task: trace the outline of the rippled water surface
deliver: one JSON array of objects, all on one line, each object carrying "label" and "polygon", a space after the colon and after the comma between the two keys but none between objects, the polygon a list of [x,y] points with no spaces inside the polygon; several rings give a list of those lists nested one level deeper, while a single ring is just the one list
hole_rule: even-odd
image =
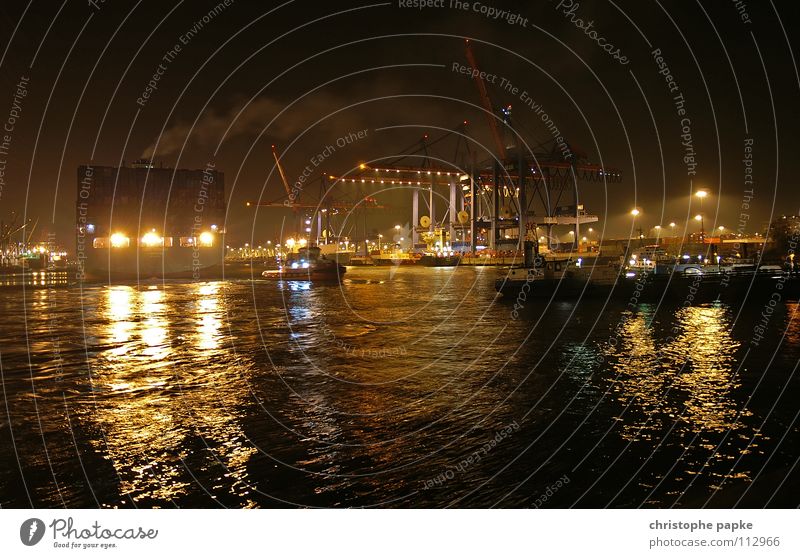
[{"label": "rippled water surface", "polygon": [[585,302],[527,302],[518,319],[511,319],[512,303],[494,297],[495,269],[351,269],[341,286],[238,281],[0,290],[0,360],[4,403],[0,411],[0,503],[3,507],[508,506],[796,506],[800,503],[797,363],[800,356],[800,324],[796,304],[780,303],[770,315],[765,338],[757,347],[751,343],[754,328],[762,322],[763,303],[695,306]]}]

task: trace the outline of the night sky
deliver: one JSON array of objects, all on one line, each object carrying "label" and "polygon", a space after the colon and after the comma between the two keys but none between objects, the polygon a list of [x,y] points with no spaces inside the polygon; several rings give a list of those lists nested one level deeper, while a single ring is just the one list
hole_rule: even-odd
[{"label": "night sky", "polygon": [[[568,140],[585,151],[590,161],[623,170],[622,184],[582,184],[580,194],[588,210],[601,216],[596,228],[609,237],[631,232],[630,208],[640,206],[645,227],[673,221],[693,232],[689,194],[698,187],[708,188],[707,222],[736,229],[742,210],[749,215],[746,233],[758,232],[773,215],[798,213],[798,137],[797,2],[641,2],[560,2],[470,3],[468,9],[452,7],[449,0],[421,9],[391,3],[333,2],[153,1],[38,1],[3,2],[0,8],[1,48],[0,118],[6,126],[0,217],[8,221],[12,210],[39,219],[39,232],[53,231],[71,248],[77,168],[81,163],[116,166],[152,154],[155,164],[200,169],[210,162],[225,173],[229,200],[228,243],[261,242],[275,235],[287,210],[245,207],[245,200],[281,201],[284,189],[274,168],[269,145],[278,145],[290,183],[296,180],[313,155],[352,132],[367,130],[366,138],[335,150],[316,171],[341,175],[362,163],[394,158],[427,133],[432,137],[467,120],[469,134],[491,151],[492,144],[476,87],[470,78],[452,70],[453,63],[466,64],[463,38],[471,38],[480,69],[507,79],[543,107]],[[536,113],[498,81],[486,85],[495,107],[512,104],[512,119],[533,146],[553,138]],[[412,220],[409,192],[382,193],[378,198],[390,208],[370,216],[372,227],[380,231]],[[752,142],[753,201],[741,208],[751,186],[745,183],[745,143]],[[441,142],[430,154],[456,165],[453,143]],[[359,185],[338,188],[335,197],[352,200],[371,192]],[[658,48],[678,89],[672,92],[652,52]],[[314,202],[319,192],[314,179],[300,199]],[[692,145],[685,147],[681,120],[687,119]],[[674,95],[683,94],[685,115],[679,115]],[[683,156],[693,150],[694,175]],[[502,9],[516,17],[492,17]],[[157,89],[146,90],[155,73]]]}]

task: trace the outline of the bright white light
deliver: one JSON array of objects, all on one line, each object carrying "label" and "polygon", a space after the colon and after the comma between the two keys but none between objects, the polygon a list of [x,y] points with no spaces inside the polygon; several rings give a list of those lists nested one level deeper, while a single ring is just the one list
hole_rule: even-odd
[{"label": "bright white light", "polygon": [[128,237],[121,233],[113,233],[110,238],[110,243],[112,247],[116,248],[120,248],[129,246],[130,241]]},{"label": "bright white light", "polygon": [[209,247],[213,245],[214,237],[212,233],[208,232],[202,232],[199,237],[199,244],[202,246]]},{"label": "bright white light", "polygon": [[163,239],[156,234],[156,233],[152,231],[147,233],[142,237],[141,242],[143,246],[150,247],[154,247],[159,246],[163,244]]}]

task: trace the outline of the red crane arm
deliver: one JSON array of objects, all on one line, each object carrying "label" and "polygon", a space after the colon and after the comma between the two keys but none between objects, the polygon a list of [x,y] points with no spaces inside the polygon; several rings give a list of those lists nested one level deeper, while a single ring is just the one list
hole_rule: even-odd
[{"label": "red crane arm", "polygon": [[497,120],[484,81],[480,79],[477,64],[468,39],[465,43],[466,56],[469,63],[473,70],[474,79],[483,106],[486,111],[492,137],[498,152],[498,156],[502,162],[506,159],[506,149],[501,137],[500,131],[497,124]]}]

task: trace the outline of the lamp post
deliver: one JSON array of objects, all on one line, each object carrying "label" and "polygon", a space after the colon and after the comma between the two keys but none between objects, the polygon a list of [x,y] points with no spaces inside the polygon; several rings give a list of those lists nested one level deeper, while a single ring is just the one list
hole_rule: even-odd
[{"label": "lamp post", "polygon": [[700,200],[700,208],[699,219],[695,218],[700,221],[701,225],[700,238],[702,244],[705,240],[704,219],[702,209],[703,199],[707,197],[710,193],[705,189],[700,189],[695,192],[695,196]]},{"label": "lamp post", "polygon": [[702,213],[695,216],[695,220],[699,222],[701,227],[700,232],[700,239],[701,243],[704,243],[705,238],[704,227],[704,219]]},{"label": "lamp post", "polygon": [[[630,213],[633,218],[633,225],[635,231],[635,227],[636,217],[640,215],[641,213],[641,209],[637,207],[634,207],[630,212]],[[639,230],[639,233],[640,245],[642,244],[643,234],[642,235],[641,225],[638,230]]]}]

